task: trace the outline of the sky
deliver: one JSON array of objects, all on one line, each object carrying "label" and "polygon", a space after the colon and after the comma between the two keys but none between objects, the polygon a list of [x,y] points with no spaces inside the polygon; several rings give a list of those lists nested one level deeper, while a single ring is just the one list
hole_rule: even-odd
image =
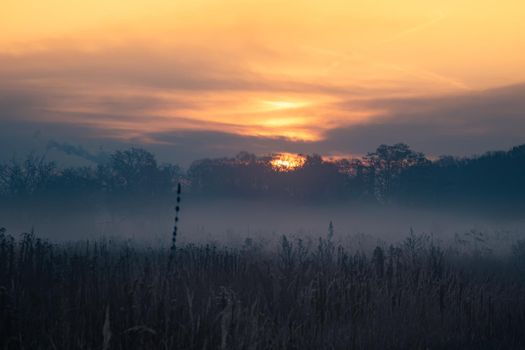
[{"label": "sky", "polygon": [[243,150],[260,154],[275,152],[318,153],[329,156],[365,154],[381,143],[406,142],[415,149],[431,155],[469,155],[525,143],[525,2],[516,0],[442,0],[438,1],[404,0],[324,0],[253,1],[223,0],[162,1],[158,0],[19,0],[0,3],[0,159],[44,148],[50,140],[77,145],[92,150],[139,146],[156,151],[163,159],[185,163],[201,157],[231,155]]}]

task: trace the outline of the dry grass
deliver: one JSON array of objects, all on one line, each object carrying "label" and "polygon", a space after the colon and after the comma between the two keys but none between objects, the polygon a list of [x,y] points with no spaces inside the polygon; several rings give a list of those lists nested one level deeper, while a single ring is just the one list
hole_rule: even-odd
[{"label": "dry grass", "polygon": [[178,247],[174,264],[169,264],[169,253],[165,250],[106,240],[55,245],[27,233],[18,240],[0,231],[0,348],[5,349],[452,349],[525,349],[525,277],[513,258],[497,258],[486,255],[457,254],[412,237],[397,246],[364,253],[350,252],[323,238],[314,246],[284,237],[278,251],[268,251],[251,244],[235,250],[207,245]]}]

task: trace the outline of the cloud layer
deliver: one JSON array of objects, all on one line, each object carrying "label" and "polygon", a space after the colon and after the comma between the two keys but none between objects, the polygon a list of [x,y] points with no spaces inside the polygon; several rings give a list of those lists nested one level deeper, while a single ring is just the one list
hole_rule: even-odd
[{"label": "cloud layer", "polygon": [[0,127],[0,158],[47,145],[49,139],[93,148],[137,145],[156,150],[170,160],[186,161],[200,157],[233,154],[241,150],[265,153],[280,151],[297,152],[316,152],[329,155],[361,154],[373,150],[379,143],[404,141],[430,154],[470,154],[523,142],[523,86],[518,84],[525,81],[525,33],[522,28],[523,3],[512,0],[501,0],[496,7],[475,0],[422,3],[414,0],[368,2],[333,0],[323,2],[306,0],[248,2],[237,0],[201,0],[189,2],[98,0],[88,2],[53,0],[40,5],[21,0],[8,5],[0,14]]},{"label": "cloud layer", "polygon": [[[329,128],[323,131],[319,140],[309,141],[293,140],[285,137],[246,135],[219,130],[226,125],[219,125],[216,130],[207,122],[200,128],[157,130],[150,131],[146,128],[135,137],[120,137],[122,130],[101,129],[97,123],[71,123],[44,121],[34,121],[53,113],[39,108],[45,99],[38,95],[12,93],[0,101],[1,122],[0,137],[1,150],[0,157],[6,158],[16,154],[21,155],[32,150],[42,150],[49,140],[57,140],[83,146],[96,151],[101,145],[109,151],[120,147],[143,146],[158,153],[162,159],[186,164],[198,158],[228,156],[243,150],[260,154],[276,152],[319,153],[325,155],[360,155],[373,150],[381,143],[406,142],[416,149],[431,155],[465,155],[478,154],[490,150],[505,149],[525,142],[525,85],[516,85],[487,91],[429,98],[401,98],[363,101],[364,107],[382,111],[366,122],[342,127]],[[115,119],[121,118],[127,123],[131,117],[95,114],[94,119]],[[130,104],[135,107],[149,105],[151,101],[131,100]],[[346,104],[355,109],[355,101],[341,103],[340,110],[344,112]],[[180,119],[178,123],[191,125],[196,121]],[[87,121],[91,114],[79,113]],[[125,110],[131,106],[126,103],[121,109]]]}]

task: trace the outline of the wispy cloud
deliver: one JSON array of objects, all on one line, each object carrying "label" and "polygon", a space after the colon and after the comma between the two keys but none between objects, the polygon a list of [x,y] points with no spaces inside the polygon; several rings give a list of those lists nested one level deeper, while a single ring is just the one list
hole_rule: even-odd
[{"label": "wispy cloud", "polygon": [[[60,0],[28,8],[26,0],[21,0],[0,14],[0,101],[0,128],[5,135],[0,141],[18,150],[24,149],[25,128],[42,131],[46,138],[77,145],[67,138],[73,134],[87,144],[98,142],[110,145],[139,144],[166,149],[175,144],[203,143],[195,150],[249,148],[262,151],[275,147],[329,153],[353,153],[371,149],[373,143],[402,139],[422,144],[428,138],[427,151],[458,151],[462,136],[471,143],[469,151],[499,143],[482,141],[506,134],[508,139],[518,141],[520,106],[513,103],[509,108],[488,91],[480,94],[491,103],[482,106],[468,99],[478,95],[477,91],[525,81],[522,63],[525,57],[519,12],[502,2],[496,11],[474,0],[459,3],[443,2],[434,6],[411,0],[370,2],[331,0],[327,2],[296,0],[278,3],[278,12],[273,1],[256,2],[207,0],[190,2],[136,1],[121,9],[120,0],[98,0],[82,5]],[[506,129],[484,114],[487,110],[518,127]],[[426,125],[432,125],[438,138],[426,134]],[[204,135],[212,140],[205,146]],[[16,143],[14,135],[22,137]]]}]

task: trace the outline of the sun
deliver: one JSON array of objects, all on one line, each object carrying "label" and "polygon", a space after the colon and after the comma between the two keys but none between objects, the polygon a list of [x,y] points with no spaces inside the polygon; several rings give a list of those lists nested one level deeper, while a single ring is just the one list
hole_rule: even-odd
[{"label": "sun", "polygon": [[295,170],[302,167],[305,163],[306,160],[304,156],[296,154],[290,153],[279,153],[275,154],[270,162],[273,170],[279,172],[286,172]]}]

